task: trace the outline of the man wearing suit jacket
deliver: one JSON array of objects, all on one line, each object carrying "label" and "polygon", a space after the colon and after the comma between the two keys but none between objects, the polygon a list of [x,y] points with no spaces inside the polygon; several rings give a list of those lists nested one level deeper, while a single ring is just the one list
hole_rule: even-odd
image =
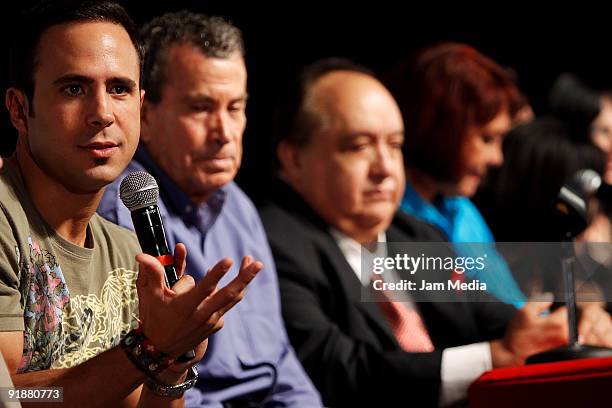
[{"label": "man wearing suit jacket", "polygon": [[[260,210],[279,272],[283,314],[291,341],[308,373],[329,407],[382,406],[432,406],[453,404],[465,398],[467,386],[489,368],[521,364],[528,355],[562,344],[566,339],[565,312],[561,309],[547,315],[540,314],[550,303],[528,303],[521,311],[499,303],[411,303],[403,306],[416,307],[433,350],[411,353],[401,346],[378,303],[361,301],[361,288],[368,284],[368,276],[360,278],[360,243],[442,241],[441,236],[434,228],[405,215],[396,213],[405,183],[401,148],[404,136],[401,114],[391,95],[367,70],[344,60],[333,59],[318,62],[304,69],[295,85],[287,88],[287,94],[277,113],[279,180],[272,202]],[[610,322],[605,325],[599,327],[600,332],[609,332]]]}]

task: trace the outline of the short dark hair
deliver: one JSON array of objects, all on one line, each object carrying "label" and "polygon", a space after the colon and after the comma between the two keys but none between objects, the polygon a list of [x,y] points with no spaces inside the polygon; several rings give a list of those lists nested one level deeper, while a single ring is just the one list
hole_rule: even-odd
[{"label": "short dark hair", "polygon": [[51,27],[62,24],[76,22],[109,22],[122,26],[127,32],[138,55],[142,75],[142,67],[143,51],[139,40],[136,26],[123,7],[117,3],[109,0],[43,0],[21,14],[22,23],[20,27],[26,27],[15,38],[11,45],[9,69],[9,86],[23,90],[31,104],[34,94],[34,75],[37,64],[37,55],[40,39],[45,31]]},{"label": "short dark hair", "polygon": [[387,77],[386,83],[397,101],[404,119],[406,136],[404,148],[404,157],[408,167],[417,167],[439,181],[451,181],[457,177],[461,163],[460,151],[468,135],[469,125],[485,125],[505,108],[512,117],[528,103],[518,89],[513,73],[482,54],[469,45],[457,43],[442,43],[421,51],[415,58],[406,60],[395,67]]},{"label": "short dark hair", "polygon": [[334,71],[351,71],[361,73],[376,78],[375,74],[371,70],[348,59],[335,57],[315,61],[301,69],[296,77],[284,88],[274,111],[274,149],[283,140],[297,146],[303,146],[307,144],[312,133],[320,127],[321,119],[318,114],[307,107],[305,103],[312,87],[320,78]]},{"label": "short dark hair", "polygon": [[140,33],[143,40],[145,56],[143,79],[143,87],[146,91],[146,97],[148,101],[155,103],[159,102],[161,98],[161,90],[164,84],[168,50],[175,44],[185,44],[192,45],[200,50],[205,56],[219,58],[227,58],[237,52],[244,57],[245,52],[241,31],[231,23],[220,17],[212,17],[183,10],[182,11],[166,13],[153,19],[142,27]]}]

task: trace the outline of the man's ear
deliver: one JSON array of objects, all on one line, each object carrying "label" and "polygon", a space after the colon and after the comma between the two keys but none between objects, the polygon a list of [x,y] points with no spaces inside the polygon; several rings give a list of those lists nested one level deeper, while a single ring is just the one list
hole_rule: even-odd
[{"label": "man's ear", "polygon": [[280,174],[283,179],[291,184],[297,183],[300,179],[302,165],[302,161],[300,155],[300,148],[284,140],[278,144],[276,151],[280,166]]},{"label": "man's ear", "polygon": [[5,96],[5,103],[12,125],[16,128],[20,135],[23,134],[27,134],[28,130],[28,125],[27,120],[30,109],[28,99],[23,91],[13,87],[7,89]]},{"label": "man's ear", "polygon": [[149,116],[151,113],[151,107],[150,103],[144,99],[144,91],[141,91],[141,118],[140,116],[141,124],[141,129],[140,142],[146,144],[150,140],[149,133],[149,129],[151,125],[150,122]]}]

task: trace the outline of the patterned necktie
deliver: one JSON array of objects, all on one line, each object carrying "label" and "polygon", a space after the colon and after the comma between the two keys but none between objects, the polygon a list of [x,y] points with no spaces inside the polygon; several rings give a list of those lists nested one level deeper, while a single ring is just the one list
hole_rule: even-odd
[{"label": "patterned necktie", "polygon": [[430,352],[434,350],[434,346],[422,320],[415,308],[410,308],[400,302],[392,301],[390,295],[383,292],[384,300],[378,303],[386,319],[389,324],[396,339],[404,351],[411,352]]},{"label": "patterned necktie", "polygon": [[430,352],[434,350],[433,344],[429,336],[426,328],[418,312],[413,308],[408,308],[400,302],[390,301],[385,302],[378,302],[398,342],[404,351],[411,352]]}]

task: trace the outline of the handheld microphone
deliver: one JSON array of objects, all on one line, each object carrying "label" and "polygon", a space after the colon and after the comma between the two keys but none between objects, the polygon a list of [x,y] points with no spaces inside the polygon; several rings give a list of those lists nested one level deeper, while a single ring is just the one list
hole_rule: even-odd
[{"label": "handheld microphone", "polygon": [[[135,232],[143,252],[157,258],[164,265],[166,285],[171,288],[178,280],[173,257],[168,247],[164,227],[157,203],[159,190],[156,180],[149,173],[142,171],[131,173],[122,180],[120,187],[120,197],[124,205],[130,210]],[[177,358],[178,361],[188,361],[195,357],[195,351],[191,350]]]}]

